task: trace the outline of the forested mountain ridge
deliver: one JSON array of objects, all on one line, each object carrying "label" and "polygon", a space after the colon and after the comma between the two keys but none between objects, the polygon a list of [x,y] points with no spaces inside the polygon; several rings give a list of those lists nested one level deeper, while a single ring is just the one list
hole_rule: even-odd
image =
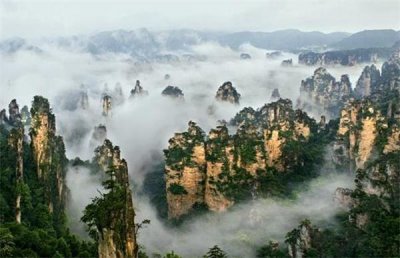
[{"label": "forested mountain ridge", "polygon": [[[96,154],[93,163],[88,166],[96,173],[102,172],[105,179],[104,184],[106,192],[93,200],[92,204],[87,206],[81,221],[87,224],[89,233],[93,238],[95,242],[87,242],[72,234],[67,227],[66,206],[69,199],[69,190],[66,186],[65,181],[67,169],[69,162],[65,155],[65,149],[62,137],[56,135],[55,116],[52,112],[48,100],[40,96],[35,96],[30,113],[24,113],[24,118],[20,113],[16,100],[12,100],[9,106],[9,117],[3,109],[0,123],[1,171],[0,211],[1,233],[0,256],[6,257],[137,257],[138,249],[136,241],[136,226],[134,220],[134,211],[126,161],[120,158],[120,152],[117,146],[113,147],[109,140],[105,140],[104,144],[96,149]],[[23,133],[25,127],[29,128],[29,136]]]}]

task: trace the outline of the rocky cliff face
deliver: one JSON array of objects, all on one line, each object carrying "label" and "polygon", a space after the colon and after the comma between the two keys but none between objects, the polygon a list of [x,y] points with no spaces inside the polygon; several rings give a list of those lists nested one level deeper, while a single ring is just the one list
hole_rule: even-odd
[{"label": "rocky cliff face", "polygon": [[4,125],[9,128],[15,127],[19,127],[21,125],[22,121],[22,116],[19,110],[19,106],[16,101],[16,99],[14,99],[9,103],[9,107],[8,109],[9,113],[8,117],[5,109],[4,109],[0,111],[0,125]]},{"label": "rocky cliff face", "polygon": [[[11,130],[10,135],[8,139],[8,143],[13,151],[15,152],[16,156],[15,173],[15,177],[17,189],[22,187],[24,180],[23,181],[24,171],[23,161],[24,151],[23,147],[24,139],[24,129],[22,125],[19,126]],[[15,199],[15,221],[20,224],[21,222],[21,200],[22,196],[20,191],[17,191]]]},{"label": "rocky cliff face", "polygon": [[19,125],[21,122],[21,115],[19,110],[19,106],[17,103],[15,99],[14,99],[10,102],[9,107],[9,123],[13,126]]},{"label": "rocky cliff face", "polygon": [[321,67],[316,69],[313,76],[301,82],[300,95],[298,102],[298,107],[306,111],[316,113],[320,115],[325,114],[331,117],[337,117],[344,104],[351,96],[351,84],[347,75],[342,75],[340,81],[336,82],[335,78],[330,74],[329,74],[325,68]]},{"label": "rocky cliff face", "polygon": [[65,182],[66,165],[67,161],[65,154],[65,149],[63,141],[60,136],[56,136],[55,117],[50,108],[50,105],[47,99],[39,96],[35,96],[32,104],[31,113],[32,120],[30,130],[31,146],[36,167],[37,176],[41,182],[42,181],[45,186],[45,193],[47,197],[49,210],[51,212],[55,211],[58,213],[64,210],[67,193]]},{"label": "rocky cliff face", "polygon": [[[65,206],[68,195],[68,190],[65,184],[65,178],[67,163],[68,161],[65,155],[64,143],[61,137],[56,135],[55,118],[51,111],[48,100],[39,96],[35,96],[32,103],[31,114],[26,113],[28,108],[25,106],[21,115],[19,111],[19,107],[15,99],[10,102],[9,109],[9,117],[3,115],[6,123],[2,125],[2,136],[6,137],[9,154],[11,158],[6,166],[15,171],[15,175],[10,182],[15,189],[15,199],[9,205],[15,210],[15,221],[18,223],[29,221],[28,215],[22,213],[38,206],[30,206],[34,203],[47,206],[51,216],[50,219],[60,227],[55,228],[59,234],[65,224]],[[33,195],[36,199],[23,199],[27,196],[26,192],[31,186],[34,189],[40,188],[41,190]],[[25,128],[28,122],[31,122],[29,131],[30,141],[25,134]]]},{"label": "rocky cliff face", "polygon": [[2,109],[0,112],[0,125],[4,125],[8,124],[8,119],[7,114],[5,109]]},{"label": "rocky cliff face", "polygon": [[393,194],[399,191],[397,188],[400,181],[400,166],[398,158],[400,157],[400,151],[394,151],[387,154],[385,154],[377,160],[368,165],[365,169],[359,170],[357,173],[357,180],[356,180],[358,189],[369,195],[375,195],[381,198],[389,197],[396,198]]},{"label": "rocky cliff face", "polygon": [[341,112],[339,126],[337,136],[337,141],[335,145],[335,150],[337,161],[343,164],[349,164],[350,169],[354,168],[358,169],[363,168],[365,164],[371,157],[373,153],[378,134],[387,128],[387,122],[385,118],[373,103],[368,100],[360,101],[352,100]]},{"label": "rocky cliff face", "polygon": [[167,193],[168,213],[168,218],[177,218],[187,213],[196,205],[204,203],[204,190],[206,171],[205,149],[204,138],[204,132],[193,122],[189,122],[189,127],[187,132],[181,133],[176,133],[174,137],[169,140],[169,145],[168,149],[164,151],[166,158],[166,165],[165,169]]},{"label": "rocky cliff face", "polygon": [[375,98],[378,98],[385,94],[385,92],[393,90],[400,92],[400,59],[395,57],[391,58],[383,64],[381,69],[382,73],[373,65],[365,67],[357,83],[355,90],[355,96],[359,98],[371,96]]},{"label": "rocky cliff face", "polygon": [[390,91],[394,90],[400,93],[400,59],[399,55],[393,55],[390,59],[383,64],[381,70],[381,75],[380,86],[378,90],[380,94],[381,93],[389,90]]},{"label": "rocky cliff face", "polygon": [[366,66],[357,82],[354,92],[356,96],[360,98],[369,96],[374,91],[374,87],[376,87],[380,79],[380,73],[378,69],[377,69],[375,65],[370,65],[372,66]]},{"label": "rocky cliff face", "polygon": [[211,130],[206,138],[202,130],[194,123],[190,121],[188,132],[178,133],[169,141],[169,148],[165,150],[166,162],[165,170],[166,174],[167,198],[170,218],[179,218],[201,204],[213,211],[224,211],[240,199],[255,196],[258,189],[258,177],[268,175],[267,169],[271,168],[283,172],[304,162],[297,151],[290,148],[293,144],[306,143],[312,133],[317,133],[318,127],[315,121],[299,110],[293,110],[291,100],[281,100],[268,104],[256,111],[250,108],[245,108],[232,119],[231,124],[238,126],[237,131],[234,135],[228,135],[228,128],[224,125]]},{"label": "rocky cliff face", "polygon": [[288,233],[288,240],[287,238],[289,256],[293,258],[301,258],[306,257],[305,255],[309,249],[315,245],[314,240],[314,235],[318,234],[318,230],[312,227],[311,223],[306,220],[301,223],[298,227],[292,231]]},{"label": "rocky cliff face", "polygon": [[353,190],[338,188],[335,193],[335,200],[347,210],[350,211],[350,222],[354,223],[357,228],[365,229],[369,221],[372,214],[375,211],[370,209],[371,201],[371,198],[376,201],[374,205],[379,205],[385,212],[390,213],[395,212],[400,194],[398,186],[400,183],[400,162],[399,164],[400,151],[398,150],[385,154],[382,154],[375,160],[368,163],[365,168],[356,170],[356,185],[355,190]]},{"label": "rocky cliff face", "polygon": [[138,247],[136,240],[135,222],[134,221],[135,214],[133,206],[132,195],[129,184],[128,169],[126,161],[120,157],[120,150],[118,146],[114,147],[109,140],[105,140],[102,146],[98,147],[95,151],[95,155],[94,162],[100,167],[103,172],[107,172],[116,189],[111,189],[111,192],[114,191],[122,193],[118,200],[113,200],[120,202],[120,205],[112,209],[109,214],[106,214],[107,218],[103,218],[104,223],[97,225],[98,235],[98,249],[99,257],[104,258],[108,258],[112,257],[119,258],[132,258],[137,257]]},{"label": "rocky cliff face", "polygon": [[102,98],[102,103],[103,113],[102,111],[103,116],[109,116],[111,114],[112,102],[112,97],[109,95],[108,94],[104,94]]},{"label": "rocky cliff face", "polygon": [[[386,145],[384,146],[383,153],[386,154],[400,150],[400,132],[399,125],[395,124],[393,124],[390,130],[390,132],[388,136]],[[399,118],[398,121],[400,120]]]},{"label": "rocky cliff face", "polygon": [[263,133],[264,147],[267,153],[267,163],[270,167],[274,167],[280,171],[282,171],[287,168],[296,161],[297,157],[290,157],[295,159],[289,162],[288,162],[281,158],[285,156],[290,154],[285,152],[285,146],[294,141],[307,141],[312,130],[315,130],[315,126],[316,122],[312,119],[308,117],[306,113],[299,110],[293,110],[292,103],[289,99],[281,99],[276,102],[271,103],[266,105],[259,110],[258,120],[262,123]]},{"label": "rocky cliff face", "polygon": [[[382,73],[379,79],[370,80],[367,75],[373,67],[365,68],[359,81],[367,78],[367,87],[359,87],[367,91],[358,91],[367,96],[360,100],[352,100],[342,110],[338,129],[335,155],[341,164],[348,164],[348,170],[356,174],[356,186],[354,191],[344,191],[339,188],[336,192],[339,202],[350,210],[350,219],[358,228],[365,229],[370,220],[376,220],[376,214],[374,209],[382,209],[388,214],[394,213],[399,199],[400,167],[399,161],[400,153],[400,137],[399,128],[400,124],[399,107],[399,80],[400,72],[398,60],[391,59],[382,66]],[[373,210],[370,205],[375,205]]]},{"label": "rocky cliff face", "polygon": [[230,83],[229,81],[222,84],[218,89],[215,98],[220,101],[223,101],[235,104],[238,104],[240,99],[240,95],[237,91],[233,86],[231,82]]},{"label": "rocky cliff face", "polygon": [[356,203],[355,199],[351,196],[353,192],[351,189],[339,187],[340,188],[337,188],[334,194],[334,198],[335,202],[348,211],[354,207],[355,207]]},{"label": "rocky cliff face", "polygon": [[264,145],[264,149],[266,153],[266,159],[268,166],[277,168],[278,170],[282,170],[290,164],[283,164],[284,162],[281,158],[283,154],[285,145],[293,141],[307,141],[312,131],[315,131],[316,122],[305,113],[300,110],[293,110],[292,102],[288,99],[281,99],[279,100],[265,105],[256,111],[250,108],[246,108],[239,112],[231,122],[232,125],[236,125],[240,127],[247,124],[252,124],[261,132]]},{"label": "rocky cliff face", "polygon": [[24,106],[21,110],[21,122],[26,126],[30,126],[31,122],[31,117],[28,106]]},{"label": "rocky cliff face", "polygon": [[140,85],[140,81],[138,80],[137,79],[134,89],[131,90],[130,95],[131,93],[130,98],[133,98],[139,96],[144,96],[148,95],[148,91],[144,90],[142,86]]},{"label": "rocky cliff face", "polygon": [[[7,120],[12,128],[8,137],[8,144],[10,148],[14,153],[16,158],[15,163],[15,180],[16,188],[19,189],[23,187],[24,181],[23,177],[24,175],[24,168],[23,164],[24,150],[23,148],[24,144],[24,127],[21,121],[21,116],[19,110],[19,106],[14,98],[9,105],[9,117]],[[16,191],[15,202],[15,221],[20,224],[21,222],[21,200],[22,198],[21,191]]]},{"label": "rocky cliff face", "polygon": [[210,130],[206,147],[206,156],[207,160],[205,194],[205,202],[210,210],[219,212],[228,209],[233,203],[233,201],[225,196],[219,189],[218,185],[226,183],[223,175],[229,173],[233,170],[234,160],[234,144],[232,138],[228,135],[228,130],[226,126],[220,126],[215,129]]},{"label": "rocky cliff face", "polygon": [[[352,100],[341,110],[340,121],[337,136],[335,156],[338,162],[344,164],[348,164],[350,169],[355,168],[364,168],[365,163],[371,160],[375,157],[374,153],[381,153],[386,154],[398,149],[399,135],[398,130],[400,118],[399,114],[400,108],[399,101],[400,83],[400,64],[399,60],[392,59],[382,65],[382,73],[379,79],[371,80],[370,87],[363,93],[369,93],[368,97],[361,100]],[[374,68],[365,68],[362,75],[364,75]],[[361,76],[360,81],[365,77]]]}]

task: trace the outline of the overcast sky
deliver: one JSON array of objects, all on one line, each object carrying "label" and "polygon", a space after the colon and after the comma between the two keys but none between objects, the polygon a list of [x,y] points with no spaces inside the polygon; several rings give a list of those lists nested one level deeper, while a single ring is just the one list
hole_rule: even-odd
[{"label": "overcast sky", "polygon": [[144,27],[155,30],[190,28],[188,29],[239,31],[245,30],[256,31],[271,31],[292,28],[308,31],[318,30],[324,32],[341,31],[354,32],[366,29],[374,29],[389,28],[399,30],[400,26],[400,0],[266,0],[262,1],[240,0],[163,0],[135,0],[127,1],[111,0],[107,1],[101,0],[53,0],[49,1],[29,0],[25,1],[7,0],[0,0],[0,39],[17,36],[30,38],[87,33],[91,33],[104,30],[125,29],[130,30]]}]

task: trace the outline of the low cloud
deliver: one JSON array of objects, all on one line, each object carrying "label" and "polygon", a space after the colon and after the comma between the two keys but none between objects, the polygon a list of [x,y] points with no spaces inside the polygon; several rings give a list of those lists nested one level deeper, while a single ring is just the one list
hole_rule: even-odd
[{"label": "low cloud", "polygon": [[[282,67],[279,62],[288,58],[297,59],[295,55],[286,53],[278,60],[266,60],[264,51],[249,45],[241,46],[238,51],[212,43],[208,43],[191,48],[191,53],[196,56],[208,56],[205,61],[165,63],[142,63],[129,57],[120,55],[94,56],[76,51],[71,52],[49,47],[41,54],[24,51],[0,59],[0,66],[4,68],[0,77],[1,90],[0,105],[6,108],[11,99],[16,98],[20,105],[29,105],[34,95],[42,95],[49,99],[57,120],[57,133],[64,137],[68,158],[80,157],[87,160],[93,157],[94,146],[89,145],[93,128],[99,124],[106,124],[108,137],[114,144],[120,146],[122,156],[128,161],[130,180],[140,189],[147,173],[151,171],[151,165],[162,161],[162,151],[174,133],[186,130],[188,121],[194,120],[208,133],[209,129],[215,127],[220,119],[228,120],[244,107],[249,106],[256,108],[268,103],[273,89],[278,88],[282,97],[293,99],[294,106],[299,95],[300,81],[312,75],[315,67],[298,66]],[[222,214],[209,214],[198,218],[179,229],[168,228],[158,219],[155,209],[145,197],[135,197],[138,220],[150,219],[152,224],[141,231],[139,240],[149,253],[173,250],[182,255],[202,255],[213,245],[218,244],[231,255],[246,256],[254,252],[254,245],[262,244],[271,239],[282,240],[282,233],[292,229],[302,218],[310,218],[315,222],[331,221],[338,208],[331,203],[334,190],[339,186],[349,186],[352,181],[351,176],[329,173],[300,188],[296,200],[289,201],[268,199],[254,201],[236,206],[229,212]],[[67,184],[71,191],[71,198],[68,211],[73,231],[84,235],[83,228],[79,221],[82,211],[101,188],[99,176],[91,174],[86,168],[69,168],[67,175]],[[122,86],[125,102],[117,106],[113,104],[111,117],[102,116],[101,97],[107,83],[107,90],[111,95],[117,82]],[[241,95],[240,105],[232,105],[215,101],[216,89],[226,81],[231,81]],[[161,91],[168,85],[179,86],[185,95],[183,101],[161,96]],[[140,80],[143,88],[149,92],[149,96],[127,99],[136,80]],[[342,72],[342,68],[327,69],[337,78],[340,73],[350,73],[353,81],[361,72],[363,66],[355,66]],[[89,106],[86,110],[73,105],[81,91],[88,92]],[[252,58],[248,60],[240,60],[240,53],[249,53]],[[164,74],[169,74],[170,78],[166,80]],[[213,105],[213,113],[208,112]]]}]

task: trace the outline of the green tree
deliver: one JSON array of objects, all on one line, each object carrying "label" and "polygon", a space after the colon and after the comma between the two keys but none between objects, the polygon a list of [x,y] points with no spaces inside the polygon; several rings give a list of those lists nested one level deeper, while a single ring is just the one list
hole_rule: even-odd
[{"label": "green tree", "polygon": [[102,196],[94,198],[90,204],[86,206],[82,216],[81,221],[87,224],[89,234],[93,239],[97,240],[97,232],[103,230],[101,229],[106,228],[110,225],[113,218],[113,214],[117,211],[123,210],[124,205],[125,193],[124,188],[120,185],[114,180],[115,169],[113,167],[105,173],[109,175],[109,179],[105,180],[102,184],[104,188],[107,192],[99,194]]},{"label": "green tree", "polygon": [[65,257],[70,257],[72,256],[70,248],[67,244],[67,243],[64,238],[59,238],[57,242],[57,251]]},{"label": "green tree", "polygon": [[227,257],[227,254],[217,245],[216,245],[209,249],[209,251],[207,253],[204,257],[207,258],[223,258]]},{"label": "green tree", "polygon": [[5,228],[0,228],[0,257],[10,257],[13,252],[15,247],[14,238],[12,234],[9,229]]},{"label": "green tree", "polygon": [[163,258],[182,258],[182,257],[178,255],[173,251],[169,252],[171,253],[167,253],[166,256],[165,254]]},{"label": "green tree", "polygon": [[270,241],[267,245],[263,246],[257,250],[257,258],[287,258],[289,257],[288,253],[280,249],[279,248],[279,243]]}]

